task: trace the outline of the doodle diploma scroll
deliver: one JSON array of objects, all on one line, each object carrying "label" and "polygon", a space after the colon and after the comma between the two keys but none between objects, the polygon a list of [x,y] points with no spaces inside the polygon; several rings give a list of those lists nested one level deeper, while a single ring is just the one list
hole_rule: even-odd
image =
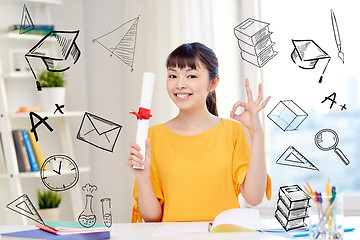
[{"label": "doodle diploma scroll", "polygon": [[[155,75],[152,73],[148,72],[144,72],[143,76],[143,80],[139,112],[137,113],[133,113],[137,116],[138,120],[136,139],[136,143],[141,147],[140,153],[145,157],[145,142],[148,134],[149,118],[151,117],[150,112],[153,92],[154,86]],[[134,166],[132,168],[143,169],[143,167],[141,168]]]}]

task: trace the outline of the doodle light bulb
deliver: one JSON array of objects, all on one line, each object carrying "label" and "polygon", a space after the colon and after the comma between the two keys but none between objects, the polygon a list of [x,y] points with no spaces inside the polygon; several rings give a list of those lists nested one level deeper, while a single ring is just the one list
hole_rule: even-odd
[{"label": "doodle light bulb", "polygon": [[92,204],[93,196],[89,194],[87,194],[86,197],[86,201],[85,208],[79,216],[78,218],[78,222],[84,227],[89,228],[93,226],[96,222],[96,217],[92,210]]}]

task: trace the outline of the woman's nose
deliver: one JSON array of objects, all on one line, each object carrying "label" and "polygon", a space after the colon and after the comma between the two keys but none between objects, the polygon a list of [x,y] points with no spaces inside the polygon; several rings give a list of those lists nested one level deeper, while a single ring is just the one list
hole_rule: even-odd
[{"label": "woman's nose", "polygon": [[177,87],[178,89],[182,89],[186,88],[186,82],[184,78],[183,77],[179,77],[177,83]]}]

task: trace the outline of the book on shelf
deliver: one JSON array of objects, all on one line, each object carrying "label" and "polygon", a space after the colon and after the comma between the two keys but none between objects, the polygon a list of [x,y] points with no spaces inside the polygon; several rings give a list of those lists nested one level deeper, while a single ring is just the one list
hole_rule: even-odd
[{"label": "book on shelf", "polygon": [[28,156],[30,164],[31,170],[32,171],[39,171],[39,167],[37,162],[33,148],[28,134],[27,130],[22,130],[23,137],[26,148],[26,149]]},{"label": "book on shelf", "polygon": [[13,130],[12,132],[13,136],[17,159],[18,164],[19,172],[31,172],[31,168],[27,152],[23,136],[22,131],[23,130]]},{"label": "book on shelf", "polygon": [[41,150],[39,142],[38,143],[35,139],[34,133],[33,133],[28,130],[27,132],[28,132],[29,137],[35,156],[35,157],[37,161],[38,166],[40,169],[45,160],[42,150]]},{"label": "book on shelf", "polygon": [[110,239],[110,231],[98,232],[87,233],[75,234],[63,235],[59,235],[52,233],[39,229],[31,229],[33,230],[20,231],[9,233],[1,234],[1,239],[4,240],[12,240],[33,239],[55,240],[95,240]]},{"label": "book on shelf", "polygon": [[[51,31],[55,30],[55,26],[53,25],[34,25],[34,28],[30,31],[39,30],[46,30]],[[12,25],[8,27],[8,31],[12,31],[15,30],[19,31],[20,30],[22,25],[18,24],[13,24],[15,25]]]},{"label": "book on shelf", "polygon": [[[44,36],[48,34],[48,33],[52,31],[48,30],[42,30],[38,29],[40,30],[33,30],[23,33],[23,35],[39,35]],[[17,34],[18,34],[18,31],[20,30],[11,30],[13,31],[8,31],[8,33]]]},{"label": "book on shelf", "polygon": [[2,140],[2,136],[0,132],[0,175],[1,173],[5,173],[7,172],[6,168],[6,164],[4,150]]}]

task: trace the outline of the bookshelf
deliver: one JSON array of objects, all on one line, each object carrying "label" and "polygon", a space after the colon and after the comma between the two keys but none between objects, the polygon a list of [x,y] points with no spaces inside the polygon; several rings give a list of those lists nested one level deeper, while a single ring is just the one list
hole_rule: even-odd
[{"label": "bookshelf", "polygon": [[[23,216],[7,209],[5,206],[12,201],[24,194],[28,195],[35,207],[37,207],[36,189],[41,188],[45,188],[40,178],[40,172],[19,172],[14,142],[12,134],[12,130],[20,128],[29,130],[30,122],[28,113],[16,113],[16,110],[23,106],[36,104],[38,93],[35,86],[35,81],[31,72],[11,72],[8,62],[9,57],[8,53],[9,49],[30,49],[37,41],[41,40],[44,36],[9,33],[0,33],[0,129],[6,164],[6,173],[0,173],[0,190],[1,188],[0,201],[1,206],[0,213],[0,224],[34,224],[34,222]],[[65,111],[64,114],[58,114],[54,115],[53,112],[35,112],[42,117],[48,116],[50,121],[52,121],[51,126],[56,129],[58,134],[54,135],[53,134],[47,135],[44,141],[54,142],[58,145],[55,153],[64,154],[74,158],[74,149],[72,139],[74,139],[74,134],[70,132],[69,120],[75,119],[80,122],[85,111]],[[41,22],[47,25],[50,21],[49,17],[50,15],[48,4],[62,4],[61,0],[35,0],[17,1],[0,0],[0,14],[12,15],[12,13],[3,13],[12,9],[17,10],[16,15],[20,12],[24,3],[42,11],[47,11],[43,14],[47,19]],[[74,222],[83,209],[82,193],[80,184],[78,184],[66,191],[60,193],[65,196],[70,205],[66,204],[60,204],[60,211],[64,210],[68,212],[71,207],[72,219]],[[90,167],[79,165],[80,174],[90,172]],[[5,22],[0,23],[1,29],[5,29],[14,22]],[[39,142],[44,154],[45,160],[48,156],[42,145],[40,136]],[[61,173],[67,176],[70,172]],[[15,22],[19,22],[18,15]],[[49,45],[50,53],[53,49]]]}]

